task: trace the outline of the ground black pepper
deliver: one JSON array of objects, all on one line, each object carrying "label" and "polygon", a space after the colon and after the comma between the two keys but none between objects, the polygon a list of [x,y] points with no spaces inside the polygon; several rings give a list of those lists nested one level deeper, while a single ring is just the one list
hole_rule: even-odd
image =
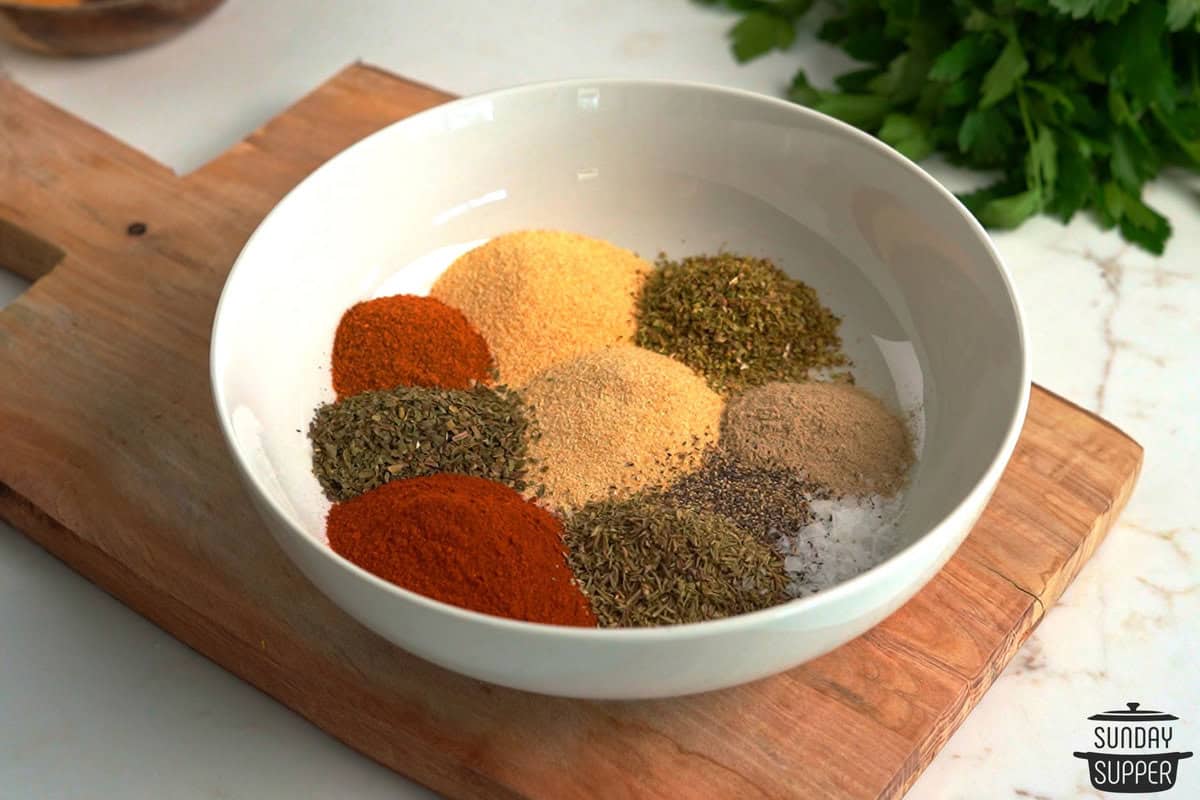
[{"label": "ground black pepper", "polygon": [[771,544],[775,543],[780,535],[793,533],[813,521],[808,499],[825,496],[826,492],[822,488],[807,481],[791,470],[757,467],[738,460],[720,449],[708,449],[699,470],[682,476],[663,493],[664,500],[676,506],[712,512],[728,518],[740,528]]}]

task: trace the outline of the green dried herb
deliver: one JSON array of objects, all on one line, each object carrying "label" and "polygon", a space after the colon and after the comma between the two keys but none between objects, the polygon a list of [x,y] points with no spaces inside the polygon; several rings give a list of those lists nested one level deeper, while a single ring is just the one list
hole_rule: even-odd
[{"label": "green dried herb", "polygon": [[830,368],[848,365],[837,330],[841,320],[824,307],[811,287],[788,277],[770,261],[723,253],[712,256],[695,256],[674,263],[660,258],[657,269],[648,278],[639,299],[636,344],[678,359],[705,376],[716,391],[728,391],[776,380],[804,380],[814,368]]},{"label": "green dried herb", "polygon": [[313,450],[313,471],[329,500],[347,500],[392,480],[449,472],[492,479],[522,491],[526,488],[525,475],[530,465],[526,445],[532,423],[517,395],[503,386],[493,388],[477,386],[465,391],[406,386],[384,391],[367,392],[318,408],[308,430]]},{"label": "green dried herb", "polygon": [[722,450],[711,448],[705,453],[699,470],[682,476],[664,492],[663,499],[676,506],[706,511],[726,517],[740,528],[773,545],[780,535],[793,533],[812,522],[809,499],[827,496],[826,491],[789,470],[754,467],[738,460]]},{"label": "green dried herb", "polygon": [[637,495],[625,500],[607,500],[590,503],[569,517],[564,528],[569,562],[602,627],[653,626],[697,622],[759,610],[785,601],[788,581],[781,554],[719,515],[676,507],[652,495]]}]

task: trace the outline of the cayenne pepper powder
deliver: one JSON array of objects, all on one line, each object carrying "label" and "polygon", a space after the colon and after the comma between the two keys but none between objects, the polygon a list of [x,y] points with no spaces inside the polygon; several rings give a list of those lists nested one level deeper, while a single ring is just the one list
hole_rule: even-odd
[{"label": "cayenne pepper powder", "polygon": [[567,563],[561,521],[508,487],[483,478],[443,473],[430,476],[392,481],[348,501],[334,505],[327,516],[327,534],[331,548],[355,564],[392,583],[443,602],[479,612],[526,621],[593,628],[597,622]]},{"label": "cayenne pepper powder", "polygon": [[433,298],[411,295],[396,295],[357,303],[344,313],[338,326],[333,347],[332,362],[333,385],[339,399],[366,391],[391,389],[404,384],[464,390],[477,382],[488,382],[492,373],[492,357],[486,342],[460,311]]}]

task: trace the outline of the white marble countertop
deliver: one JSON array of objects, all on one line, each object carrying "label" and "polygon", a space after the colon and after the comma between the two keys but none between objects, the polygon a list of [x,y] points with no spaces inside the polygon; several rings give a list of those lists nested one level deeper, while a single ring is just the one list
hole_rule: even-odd
[{"label": "white marble countertop", "polygon": [[[1086,715],[1134,701],[1175,713],[1178,749],[1200,749],[1200,447],[1200,179],[1175,175],[1153,185],[1148,198],[1171,217],[1176,232],[1163,258],[1151,258],[1081,218],[1066,228],[1045,218],[995,238],[1015,277],[1027,317],[1037,382],[1111,419],[1146,446],[1145,469],[1129,508],[1094,558],[910,793],[910,798],[1098,798],[1073,750],[1089,748]],[[362,59],[452,92],[469,93],[521,82],[575,76],[669,77],[714,82],[778,95],[799,63],[820,79],[839,67],[839,59],[804,35],[793,50],[739,68],[727,55],[722,37],[730,19],[680,0],[566,0],[537,6],[518,0],[395,3],[390,0],[232,0],[203,24],[174,41],[140,53],[86,62],[50,61],[0,48],[0,66],[21,83],[183,172],[217,154],[350,61]],[[17,798],[153,797],[161,798],[425,797],[428,793],[361,757],[139,618],[9,528],[0,527],[0,795]],[[1183,762],[1173,798],[1200,797],[1200,761]],[[21,283],[0,269],[0,303],[17,295]],[[934,164],[930,171],[956,189],[963,177]]]}]

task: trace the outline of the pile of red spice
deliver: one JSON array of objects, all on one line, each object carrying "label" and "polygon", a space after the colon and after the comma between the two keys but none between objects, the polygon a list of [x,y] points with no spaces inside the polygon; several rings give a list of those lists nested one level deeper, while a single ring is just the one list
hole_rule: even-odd
[{"label": "pile of red spice", "polygon": [[551,624],[592,627],[597,623],[567,564],[561,524],[556,517],[528,501],[512,489],[487,479],[446,473],[391,482],[348,501],[334,505],[327,518],[327,535],[334,550],[359,566],[392,583],[440,601],[476,611],[521,620]]},{"label": "pile of red spice", "polygon": [[[595,627],[596,620],[567,563],[561,521],[505,485],[485,478],[449,473],[394,480],[332,506],[325,527],[331,548],[357,565],[394,584],[446,603],[483,613],[540,623]],[[345,312],[337,328],[332,354],[332,382],[340,401],[369,392],[391,391],[403,387],[462,390],[493,379],[493,358],[486,341],[459,310],[430,297],[398,295],[360,302]],[[506,442],[485,431],[452,431],[445,435],[459,437],[474,433],[503,455]],[[378,415],[414,413],[395,402],[393,407],[380,407]],[[429,426],[419,425],[420,431],[433,436]],[[427,415],[431,409],[422,407],[416,414]],[[425,416],[407,418],[414,424]]]},{"label": "pile of red spice", "polygon": [[339,399],[368,391],[391,389],[398,386],[424,386],[463,390],[478,382],[488,382],[492,371],[492,357],[486,342],[460,311],[433,298],[410,295],[397,295],[360,302],[345,312],[338,326],[333,347],[332,366],[333,385]]}]

